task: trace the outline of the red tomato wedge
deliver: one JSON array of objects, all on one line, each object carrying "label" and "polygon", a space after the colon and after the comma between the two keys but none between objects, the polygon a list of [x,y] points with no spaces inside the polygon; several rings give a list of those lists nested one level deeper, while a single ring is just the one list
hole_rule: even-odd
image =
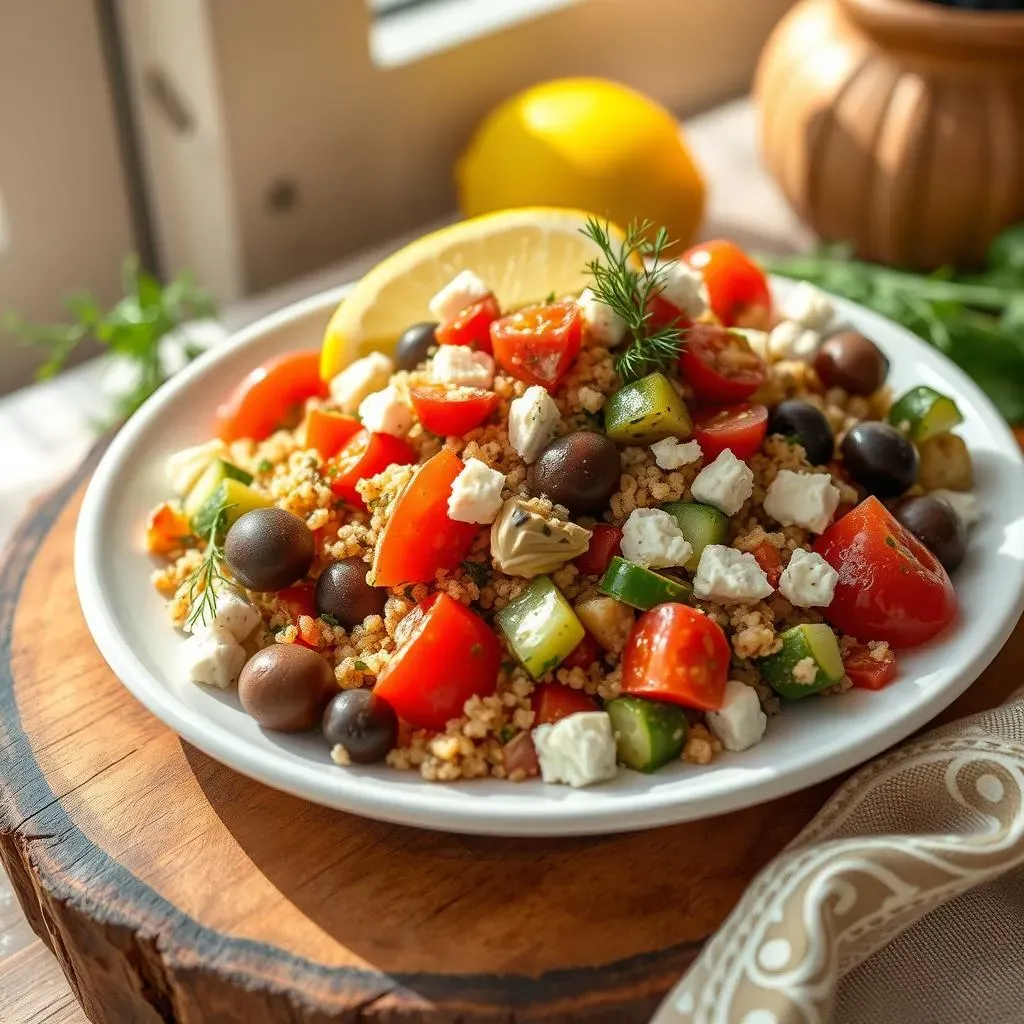
[{"label": "red tomato wedge", "polygon": [[913,647],[930,639],[952,622],[958,608],[953,586],[946,572],[935,556],[893,517],[876,497],[871,496],[826,530],[813,546],[840,575],[831,604],[823,612],[824,617],[842,632],[858,638],[883,640],[897,648]]},{"label": "red tomato wedge", "polygon": [[765,406],[754,403],[744,403],[722,409],[706,410],[696,415],[694,422],[694,438],[699,442],[706,465],[713,461],[726,449],[730,449],[738,460],[745,461],[759,451],[767,433],[768,411]]},{"label": "red tomato wedge", "polygon": [[416,453],[407,442],[391,435],[371,432],[361,428],[342,449],[333,461],[331,483],[331,489],[337,495],[358,508],[365,507],[356,489],[358,482],[378,474],[392,464],[414,464],[417,459]]},{"label": "red tomato wedge", "polygon": [[762,328],[767,325],[771,310],[771,296],[766,275],[738,246],[728,240],[714,240],[697,245],[686,252],[683,259],[702,273],[708,290],[712,310],[723,325]]},{"label": "red tomato wedge", "polygon": [[296,620],[302,616],[315,617],[315,586],[310,584],[299,584],[277,592],[276,598],[284,603],[293,619]]},{"label": "red tomato wedge", "polygon": [[592,575],[603,575],[615,555],[621,555],[621,544],[623,532],[619,527],[603,524],[599,524],[593,527],[587,551],[575,559],[574,563],[581,573]]},{"label": "red tomato wedge", "polygon": [[414,619],[405,632],[405,639],[380,674],[373,692],[392,706],[400,718],[417,728],[441,731],[450,719],[461,716],[466,702],[472,696],[487,696],[495,691],[502,657],[502,648],[497,637],[484,620],[445,593],[435,593],[419,604],[401,624]]},{"label": "red tomato wedge", "polygon": [[764,384],[767,376],[766,363],[753,352],[745,336],[715,325],[699,324],[688,329],[680,358],[681,373],[690,385],[699,401],[710,404],[723,404],[740,402],[750,397]]},{"label": "red tomato wedge", "polygon": [[497,301],[493,295],[489,295],[461,311],[455,319],[436,328],[435,335],[438,344],[463,345],[488,353],[492,352],[490,330],[492,323],[502,315]]},{"label": "red tomato wedge", "polygon": [[562,661],[561,667],[568,668],[580,668],[587,669],[592,665],[598,662],[603,656],[603,650],[591,633],[585,632],[583,639],[578,644]]},{"label": "red tomato wedge", "polygon": [[558,683],[544,683],[536,686],[530,700],[535,714],[534,725],[553,723],[572,714],[583,712],[591,712],[599,709],[593,698],[583,692]]},{"label": "red tomato wedge", "polygon": [[410,388],[410,397],[414,411],[424,428],[440,436],[463,435],[481,425],[497,406],[498,397],[493,391],[464,388],[449,388],[439,385],[425,385]]},{"label": "red tomato wedge", "polygon": [[683,604],[665,603],[645,612],[636,623],[626,647],[623,662],[622,693],[665,701],[701,710],[718,710],[723,702],[731,657],[729,644],[721,628],[701,612]]},{"label": "red tomato wedge", "polygon": [[552,304],[528,307],[494,322],[491,326],[491,337],[494,355],[499,365],[510,374],[528,383],[554,389],[571,366],[580,349],[582,337],[582,322],[579,309],[575,302],[561,302]]},{"label": "red tomato wedge", "polygon": [[215,433],[222,440],[228,443],[244,438],[263,440],[281,426],[287,426],[289,421],[308,399],[314,397],[327,398],[327,384],[321,380],[319,370],[320,354],[316,351],[300,351],[285,354],[269,361],[252,371],[217,409],[215,420]]},{"label": "red tomato wedge", "polygon": [[318,409],[312,409],[307,416],[306,425],[306,446],[317,451],[325,459],[333,458],[345,444],[362,429],[359,420],[353,417]]},{"label": "red tomato wedge", "polygon": [[777,588],[783,569],[781,554],[775,546],[765,541],[760,544],[751,552],[761,569],[765,572],[768,582],[773,588]]},{"label": "red tomato wedge", "polygon": [[882,688],[894,679],[897,674],[896,655],[889,649],[885,649],[882,657],[876,659],[867,645],[858,644],[847,649],[843,657],[844,669],[855,687],[876,691]]},{"label": "red tomato wedge", "polygon": [[188,519],[181,510],[168,502],[164,502],[152,510],[147,518],[145,547],[148,553],[156,555],[166,555],[182,549],[190,539],[192,531]]},{"label": "red tomato wedge", "polygon": [[476,524],[453,521],[448,516],[448,503],[454,481],[464,467],[463,461],[448,449],[442,449],[422,466],[396,501],[377,545],[371,573],[375,587],[390,587],[433,580],[438,570],[455,568],[466,556],[481,527]]}]

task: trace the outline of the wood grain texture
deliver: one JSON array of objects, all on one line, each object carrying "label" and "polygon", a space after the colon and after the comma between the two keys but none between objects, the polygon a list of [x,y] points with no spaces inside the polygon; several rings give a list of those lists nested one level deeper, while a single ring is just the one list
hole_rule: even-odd
[{"label": "wood grain texture", "polygon": [[[75,600],[70,566],[80,478],[39,509],[18,535],[0,592],[0,855],[34,931],[51,947],[90,1020],[104,1024],[284,1021],[643,1021],[734,904],[752,876],[803,826],[831,790],[830,784],[711,821],[604,839],[518,840],[455,836],[375,823],[305,803],[238,776],[187,745],[151,717],[112,676],[93,647]],[[1024,635],[1019,629],[1012,643],[951,714],[997,703],[1016,686]]]}]

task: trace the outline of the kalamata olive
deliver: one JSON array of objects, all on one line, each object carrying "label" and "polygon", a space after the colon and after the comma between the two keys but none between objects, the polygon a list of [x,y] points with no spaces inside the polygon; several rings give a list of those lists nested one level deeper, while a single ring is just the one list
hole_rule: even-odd
[{"label": "kalamata olive", "polygon": [[331,697],[338,692],[333,670],[327,661],[311,649],[295,644],[274,644],[259,651],[246,663],[239,678],[238,693],[243,708],[261,727],[282,732],[299,732],[313,728],[320,720]]},{"label": "kalamata olive", "polygon": [[383,614],[387,594],[384,590],[370,585],[366,579],[368,566],[360,557],[349,557],[329,565],[318,578],[315,591],[316,614],[333,616],[339,624],[349,629],[363,622],[366,616]]},{"label": "kalamata olive", "polygon": [[841,388],[851,395],[869,396],[884,384],[889,370],[889,361],[874,342],[858,332],[846,331],[834,335],[822,343],[815,356],[814,367],[825,386]]},{"label": "kalamata olive", "polygon": [[302,519],[280,508],[270,507],[250,510],[240,517],[229,530],[225,542],[225,560],[239,583],[247,589],[259,592],[278,591],[291,585],[307,574],[315,555],[315,541],[311,531]]},{"label": "kalamata olive", "polygon": [[825,464],[833,457],[835,442],[832,430],[824,414],[816,407],[806,402],[793,399],[780,402],[771,412],[768,424],[768,433],[796,438],[805,450],[809,462],[816,465]]},{"label": "kalamata olive", "polygon": [[397,366],[400,370],[411,371],[428,359],[428,351],[437,345],[435,333],[438,324],[434,322],[423,322],[412,325],[401,334],[396,343],[395,350],[395,359]]},{"label": "kalamata olive", "polygon": [[537,460],[529,469],[527,481],[530,488],[537,495],[543,494],[575,515],[595,513],[604,509],[618,485],[621,469],[618,450],[614,442],[604,435],[589,431],[577,431],[552,441],[542,452]]},{"label": "kalamata olive", "polygon": [[854,480],[870,493],[884,498],[898,496],[915,483],[918,465],[918,453],[910,441],[894,427],[884,422],[864,421],[854,425],[844,438],[840,450],[846,470]]},{"label": "kalamata olive", "polygon": [[391,706],[371,691],[363,689],[351,689],[337,694],[331,701],[324,712],[322,724],[324,737],[331,746],[339,744],[347,751],[351,760],[357,763],[371,763],[383,760],[396,743],[398,732],[398,718]]},{"label": "kalamata olive", "polygon": [[951,506],[944,501],[928,496],[914,496],[901,499],[892,509],[894,516],[937,557],[947,571],[951,572],[957,568],[962,561],[966,550],[966,527]]}]

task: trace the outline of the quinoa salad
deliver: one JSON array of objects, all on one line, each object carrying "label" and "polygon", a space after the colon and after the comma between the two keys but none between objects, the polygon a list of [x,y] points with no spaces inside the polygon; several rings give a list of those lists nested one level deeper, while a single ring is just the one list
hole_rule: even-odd
[{"label": "quinoa salad", "polygon": [[583,229],[596,250],[584,291],[508,310],[471,266],[459,270],[388,350],[365,353],[325,379],[319,351],[287,352],[226,386],[211,440],[169,457],[169,499],[150,512],[145,543],[159,563],[151,578],[181,636],[181,685],[237,689],[242,709],[266,730],[322,733],[325,772],[379,762],[440,782],[489,776],[581,786],[600,783],[622,770],[654,772],[670,764],[705,765],[751,748],[795,700],[840,698],[853,687],[876,691],[898,676],[898,652],[933,639],[956,618],[953,574],[978,514],[968,448],[954,430],[962,418],[953,400],[924,385],[894,397],[887,386],[888,360],[872,340],[844,326],[828,294],[801,283],[778,302],[758,265],[730,241],[709,242],[669,259],[663,234],[637,224],[622,234],[591,218]]}]

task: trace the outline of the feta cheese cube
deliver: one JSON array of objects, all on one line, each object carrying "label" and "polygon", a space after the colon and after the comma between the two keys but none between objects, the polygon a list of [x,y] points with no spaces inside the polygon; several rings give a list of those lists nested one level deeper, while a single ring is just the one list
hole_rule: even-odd
[{"label": "feta cheese cube", "polygon": [[181,655],[186,678],[191,682],[225,689],[236,684],[246,660],[245,651],[228,630],[215,625],[202,628],[182,644]]},{"label": "feta cheese cube", "polygon": [[491,290],[476,274],[468,270],[462,270],[429,301],[429,309],[434,319],[443,324],[453,321],[464,309],[489,295]]},{"label": "feta cheese cube", "polygon": [[705,716],[708,727],[726,750],[737,752],[743,751],[757,744],[763,738],[767,725],[767,717],[761,707],[756,691],[741,681],[729,680],[726,685],[723,706],[717,711],[708,711]]},{"label": "feta cheese cube", "polygon": [[505,481],[505,475],[489,467],[479,459],[469,458],[465,463],[464,468],[454,480],[448,502],[448,514],[450,519],[461,522],[484,524],[492,523],[500,510],[502,503],[502,491]]},{"label": "feta cheese cube", "polygon": [[216,458],[226,457],[228,452],[227,445],[218,438],[200,445],[188,448],[168,456],[165,469],[167,478],[175,492],[181,496],[186,495]]},{"label": "feta cheese cube", "polygon": [[753,492],[753,472],[745,463],[735,457],[731,449],[724,449],[712,463],[703,467],[691,485],[691,494],[695,501],[714,506],[729,516],[737,513]]},{"label": "feta cheese cube", "polygon": [[561,417],[558,407],[545,388],[533,385],[511,403],[508,423],[509,441],[514,450],[529,464],[534,463],[552,437]]},{"label": "feta cheese cube", "polygon": [[675,470],[699,460],[703,454],[699,444],[695,439],[685,443],[675,437],[667,437],[650,445],[651,452],[654,454],[657,467],[667,471]]},{"label": "feta cheese cube", "polygon": [[624,524],[621,546],[624,559],[645,567],[654,568],[685,565],[693,553],[692,546],[684,537],[676,519],[664,510],[642,508],[632,511]]},{"label": "feta cheese cube", "polygon": [[773,589],[766,576],[753,554],[736,550],[723,545],[711,544],[703,550],[693,582],[695,596],[701,599],[718,601],[723,603],[744,602],[756,602],[771,595]]},{"label": "feta cheese cube", "polygon": [[805,608],[818,607],[827,607],[831,603],[839,576],[835,569],[819,554],[802,549],[795,549],[779,581],[779,592],[795,606]]},{"label": "feta cheese cube", "polygon": [[623,341],[626,331],[626,322],[614,309],[597,299],[591,289],[587,288],[582,292],[577,300],[586,333],[600,344],[608,348],[614,348]]},{"label": "feta cheese cube", "polygon": [[781,314],[784,320],[794,321],[808,329],[819,332],[825,331],[833,320],[835,313],[835,307],[832,298],[820,289],[808,282],[800,282],[792,290],[782,305]]},{"label": "feta cheese cube", "polygon": [[819,332],[807,328],[793,320],[784,320],[774,327],[767,339],[767,350],[768,358],[774,360],[792,360],[811,361],[821,344],[823,338]]},{"label": "feta cheese cube", "polygon": [[943,489],[938,489],[928,492],[929,496],[946,502],[958,516],[968,530],[978,522],[981,517],[979,501],[976,495],[972,492],[955,491]]},{"label": "feta cheese cube", "polygon": [[[234,641],[240,643],[248,637],[260,621],[260,614],[243,593],[229,584],[217,583],[215,587],[216,601],[216,611],[211,622],[205,623],[202,617],[197,617],[193,625],[185,624],[185,631],[193,634],[202,631],[209,626],[223,630],[230,634]],[[198,595],[189,611],[189,620],[203,599],[203,595]]]},{"label": "feta cheese cube", "polygon": [[609,716],[603,711],[574,713],[552,724],[542,724],[534,729],[532,735],[543,779],[548,783],[564,783],[576,788],[613,778],[617,773],[615,741]]},{"label": "feta cheese cube", "polygon": [[403,399],[395,385],[389,385],[385,388],[369,395],[359,404],[358,414],[364,428],[374,433],[381,433],[403,438],[408,434],[414,423],[413,412]]},{"label": "feta cheese cube", "polygon": [[661,272],[656,293],[691,320],[695,320],[705,312],[709,305],[709,298],[703,275],[684,261],[676,260],[665,264]]},{"label": "feta cheese cube", "polygon": [[796,525],[816,533],[821,533],[827,528],[840,500],[840,492],[833,484],[829,474],[798,472],[782,469],[769,487],[764,502],[764,511],[783,526]]},{"label": "feta cheese cube", "polygon": [[331,381],[329,387],[331,398],[341,411],[351,415],[355,414],[364,398],[387,385],[394,370],[394,364],[390,358],[379,352],[373,352],[368,355],[356,360],[334,377]]},{"label": "feta cheese cube", "polygon": [[431,376],[434,381],[448,385],[490,389],[493,383],[495,367],[493,358],[486,353],[475,351],[467,346],[459,345],[440,345],[431,362]]}]

